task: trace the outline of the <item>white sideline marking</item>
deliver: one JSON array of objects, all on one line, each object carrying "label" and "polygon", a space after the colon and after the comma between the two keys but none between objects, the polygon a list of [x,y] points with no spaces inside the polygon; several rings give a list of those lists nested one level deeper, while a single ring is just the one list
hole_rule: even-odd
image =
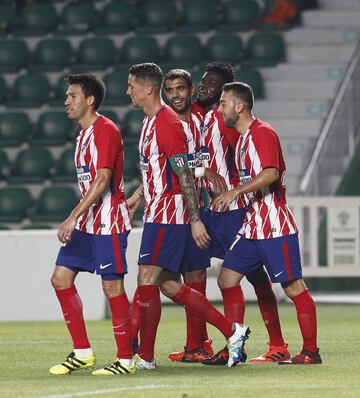
[{"label": "white sideline marking", "polygon": [[57,395],[50,395],[39,397],[40,398],[70,398],[75,397],[88,396],[104,394],[108,394],[116,392],[128,391],[145,390],[151,390],[164,388],[173,387],[173,385],[147,385],[145,386],[123,387],[117,388],[97,390],[72,393]]}]

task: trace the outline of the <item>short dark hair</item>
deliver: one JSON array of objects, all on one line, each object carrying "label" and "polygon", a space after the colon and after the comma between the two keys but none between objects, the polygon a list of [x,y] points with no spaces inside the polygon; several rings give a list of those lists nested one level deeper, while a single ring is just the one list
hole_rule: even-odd
[{"label": "short dark hair", "polygon": [[191,87],[192,85],[192,78],[191,73],[183,69],[173,69],[171,70],[165,74],[164,78],[164,82],[166,82],[168,80],[182,79],[187,83],[188,87]]},{"label": "short dark hair", "polygon": [[224,81],[224,83],[229,83],[234,81],[234,75],[232,67],[230,64],[227,64],[220,61],[215,61],[217,62],[208,63],[206,66],[205,71],[208,72],[213,72],[218,74],[222,76]]},{"label": "short dark hair", "polygon": [[133,75],[137,78],[139,78],[145,81],[149,81],[157,87],[160,92],[163,79],[163,73],[161,69],[157,64],[153,63],[142,63],[140,64],[136,64],[130,67],[129,74]]},{"label": "short dark hair", "polygon": [[228,83],[223,86],[223,91],[225,92],[229,92],[231,91],[246,107],[249,111],[252,111],[253,106],[254,102],[254,97],[252,88],[247,84],[242,82],[231,82],[233,83]]},{"label": "short dark hair", "polygon": [[93,75],[89,74],[70,74],[66,79],[69,85],[76,84],[80,86],[86,98],[90,96],[94,96],[95,100],[94,106],[94,110],[97,110],[103,101],[105,97],[106,92],[106,88],[104,82]]}]

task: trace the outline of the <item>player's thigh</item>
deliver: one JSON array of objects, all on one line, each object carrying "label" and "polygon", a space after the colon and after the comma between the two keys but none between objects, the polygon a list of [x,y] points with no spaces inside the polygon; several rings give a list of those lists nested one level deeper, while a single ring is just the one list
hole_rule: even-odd
[{"label": "player's thigh", "polygon": [[139,286],[146,285],[158,285],[159,283],[159,277],[161,273],[164,270],[160,267],[155,265],[147,264],[139,264],[138,271],[137,282]]}]

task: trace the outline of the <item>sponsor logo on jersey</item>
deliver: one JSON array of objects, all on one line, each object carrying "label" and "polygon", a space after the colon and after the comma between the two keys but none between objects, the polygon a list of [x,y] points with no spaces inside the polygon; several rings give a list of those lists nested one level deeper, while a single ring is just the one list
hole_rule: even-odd
[{"label": "sponsor logo on jersey", "polygon": [[149,166],[149,161],[148,157],[141,154],[139,155],[140,161],[140,169],[146,171],[148,170]]},{"label": "sponsor logo on jersey", "polygon": [[202,146],[199,151],[189,154],[187,154],[188,164],[190,168],[194,168],[198,166],[205,160],[210,160],[210,157],[208,148],[206,146]]},{"label": "sponsor logo on jersey", "polygon": [[248,169],[241,169],[240,171],[239,169],[240,184],[244,184],[252,181],[252,178],[250,174],[250,170]]},{"label": "sponsor logo on jersey", "polygon": [[76,167],[77,177],[79,182],[88,182],[92,180],[91,174],[90,171],[89,166],[85,165],[78,167]]}]

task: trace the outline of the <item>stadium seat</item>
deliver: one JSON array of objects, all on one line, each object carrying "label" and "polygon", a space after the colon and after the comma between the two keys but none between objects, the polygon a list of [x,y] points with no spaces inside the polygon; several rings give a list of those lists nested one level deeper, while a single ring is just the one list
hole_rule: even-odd
[{"label": "stadium seat", "polygon": [[60,15],[60,19],[57,31],[58,34],[71,35],[83,34],[88,31],[93,29],[97,24],[99,20],[98,13],[95,9],[91,1],[80,1],[76,2],[67,3],[64,7]]},{"label": "stadium seat", "polygon": [[235,79],[236,81],[240,81],[248,84],[252,87],[255,99],[255,100],[264,98],[264,85],[262,77],[259,71],[252,69],[239,69],[241,70],[235,72]]},{"label": "stadium seat", "polygon": [[25,216],[26,218],[27,211],[32,204],[33,201],[29,190],[23,187],[6,187],[1,189],[0,190],[0,222],[20,222]]},{"label": "stadium seat", "polygon": [[59,77],[55,86],[54,92],[48,103],[51,106],[60,107],[64,107],[64,103],[66,98],[66,92],[68,88],[68,83],[66,80],[66,76],[67,78],[68,74],[64,74]]},{"label": "stadium seat", "polygon": [[113,0],[112,2],[107,4],[103,9],[101,13],[99,25],[95,29],[95,34],[112,34],[125,33],[131,30],[135,23],[135,12],[134,5],[127,1],[120,1]]},{"label": "stadium seat", "polygon": [[6,39],[0,41],[0,72],[16,72],[25,67],[26,67],[28,60],[28,52],[27,47],[25,42],[21,40]]},{"label": "stadium seat", "polygon": [[124,167],[123,171],[124,181],[127,182],[131,181],[139,175],[139,151],[137,146],[135,145],[127,145],[124,149]]},{"label": "stadium seat", "polygon": [[60,157],[55,166],[54,172],[51,177],[53,182],[76,182],[77,178],[76,173],[74,161],[74,154],[75,148],[68,148],[63,151]]},{"label": "stadium seat", "polygon": [[195,36],[173,36],[166,42],[164,50],[163,59],[161,65],[165,72],[173,68],[189,68],[195,64],[202,61],[202,56],[203,50],[199,39]]},{"label": "stadium seat", "polygon": [[46,39],[41,41],[40,41],[36,47],[33,58],[33,61],[29,69],[33,71],[57,71],[62,69],[68,66],[71,61],[71,57],[72,51],[69,41],[64,39]]},{"label": "stadium seat", "polygon": [[232,64],[236,64],[240,62],[243,57],[243,48],[241,39],[239,36],[230,34],[222,34],[210,37],[206,45],[206,58],[211,61],[223,61]]},{"label": "stadium seat", "polygon": [[51,153],[47,149],[39,148],[28,148],[30,149],[25,149],[19,152],[11,168],[10,174],[7,178],[9,183],[41,183],[47,178],[53,165],[53,159]]},{"label": "stadium seat", "polygon": [[88,38],[81,42],[78,50],[76,55],[76,59],[75,63],[71,66],[72,71],[78,72],[97,71],[103,71],[107,67],[114,62],[116,51],[112,40],[108,38]]},{"label": "stadium seat", "polygon": [[139,33],[143,33],[147,34],[156,33],[162,33],[167,32],[172,29],[176,16],[177,12],[175,4],[172,0],[153,0],[151,1],[143,2],[140,8],[139,12],[139,16],[140,20],[138,26],[134,29]]},{"label": "stadium seat", "polygon": [[197,87],[197,86],[200,82],[202,77],[205,72],[205,70],[203,66],[201,65],[195,65],[191,70],[192,81],[195,86]]},{"label": "stadium seat", "polygon": [[159,57],[159,47],[156,39],[152,37],[138,37],[134,36],[136,37],[131,37],[126,40],[123,45],[120,52],[120,64],[124,70],[125,69],[129,68],[131,65],[144,62],[157,62]]},{"label": "stadium seat", "polygon": [[15,5],[11,2],[0,3],[0,35],[5,34],[9,29],[13,18],[15,13]]},{"label": "stadium seat", "polygon": [[6,98],[7,92],[7,86],[3,77],[1,75],[0,77],[0,103],[4,102]]},{"label": "stadium seat", "polygon": [[30,143],[34,146],[44,145],[55,146],[60,145],[64,145],[70,136],[73,137],[78,128],[71,119],[69,119],[67,115],[64,111],[62,112],[45,112],[41,114],[34,127],[33,133],[30,137]]},{"label": "stadium seat", "polygon": [[29,36],[37,36],[44,35],[51,31],[55,29],[57,25],[57,15],[54,6],[49,2],[36,2],[24,6],[21,11],[18,19],[13,29],[13,33],[16,35]]},{"label": "stadium seat", "polygon": [[258,3],[254,0],[230,0],[224,4],[222,12],[222,17],[221,21],[217,26],[217,30],[221,32],[231,32],[246,31],[250,30],[254,27],[256,22],[260,17],[260,9]]},{"label": "stadium seat", "polygon": [[4,112],[0,114],[0,146],[19,146],[22,142],[26,141],[28,136],[32,133],[32,126],[29,118],[26,113],[14,112]]},{"label": "stadium seat", "polygon": [[125,116],[123,126],[124,142],[131,144],[137,144],[139,141],[140,133],[141,133],[144,116],[143,110],[134,109],[127,112]]},{"label": "stadium seat", "polygon": [[183,7],[181,15],[181,19],[180,23],[176,27],[177,32],[182,33],[207,32],[213,28],[216,24],[217,20],[218,10],[217,5],[218,5],[216,0],[185,0],[183,3]]},{"label": "stadium seat", "polygon": [[275,66],[276,64],[285,60],[285,45],[283,37],[275,33],[258,33],[252,36],[251,36],[246,46],[245,53],[245,57],[243,63],[242,61],[243,66],[248,68],[255,67],[264,67]]},{"label": "stadium seat", "polygon": [[104,103],[104,105],[125,105],[129,103],[130,99],[126,94],[127,88],[127,83],[128,75],[117,71],[115,71],[108,74],[104,77],[104,82],[107,88],[107,91]]},{"label": "stadium seat", "polygon": [[10,91],[9,99],[6,103],[7,106],[12,107],[38,107],[47,101],[49,95],[50,89],[49,81],[45,75],[34,73],[30,73],[25,75],[20,76],[16,79],[14,84]]},{"label": "stadium seat", "polygon": [[79,199],[73,188],[69,187],[45,187],[42,191],[30,216],[31,221],[36,222],[60,222],[66,219],[71,211],[79,201]]},{"label": "stadium seat", "polygon": [[5,151],[0,150],[0,180],[7,175],[10,163],[7,155]]}]

